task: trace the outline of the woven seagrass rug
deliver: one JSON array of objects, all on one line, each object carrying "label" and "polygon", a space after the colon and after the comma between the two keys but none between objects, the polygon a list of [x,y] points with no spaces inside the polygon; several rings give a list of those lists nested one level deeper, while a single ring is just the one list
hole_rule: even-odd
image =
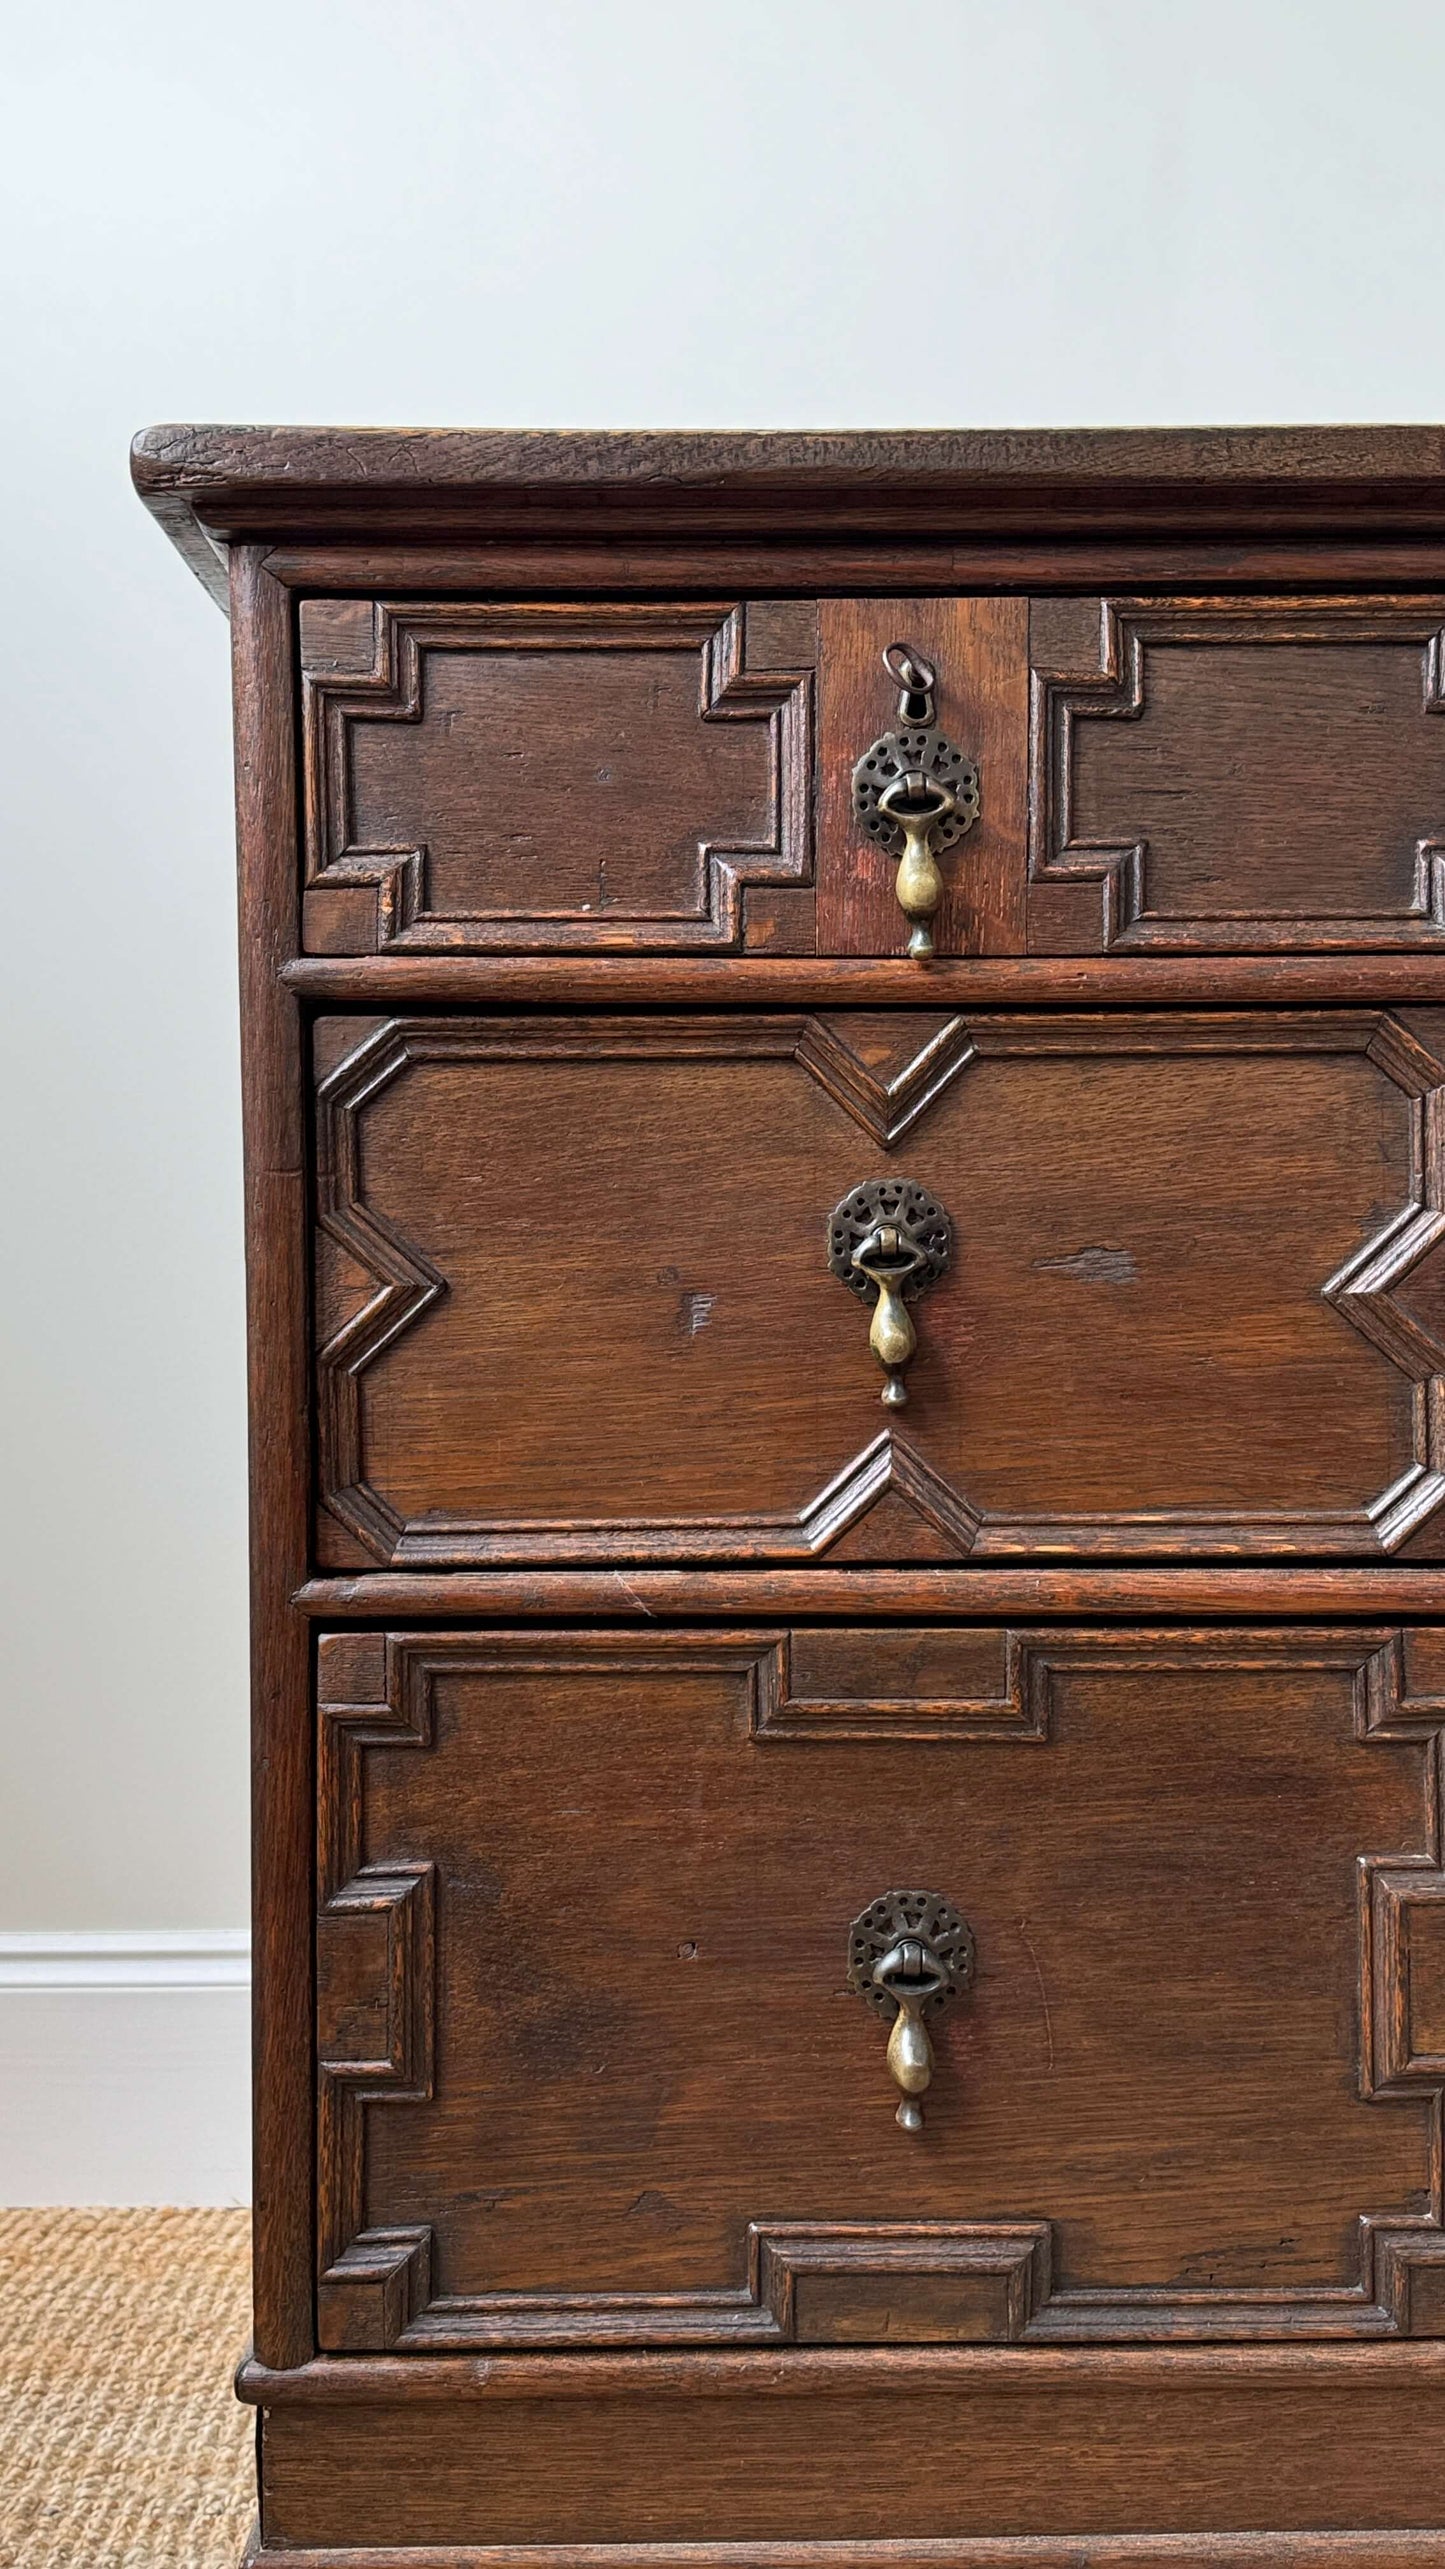
[{"label": "woven seagrass rug", "polygon": [[237,2569],[254,2514],[252,2418],[234,2402],[229,2381],[248,2336],[248,2211],[150,2209],[0,2210],[0,2562],[4,2569]]}]

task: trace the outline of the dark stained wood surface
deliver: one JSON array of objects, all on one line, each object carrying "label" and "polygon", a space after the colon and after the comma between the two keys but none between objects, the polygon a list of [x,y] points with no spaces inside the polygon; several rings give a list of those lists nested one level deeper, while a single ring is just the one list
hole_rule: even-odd
[{"label": "dark stained wood surface", "polygon": [[1373,2342],[1298,2340],[1119,2347],[1052,2343],[1020,2347],[882,2345],[744,2350],[557,2351],[541,2359],[525,2353],[371,2355],[365,2362],[322,2354],[284,2373],[247,2358],[236,2372],[236,2395],[248,2404],[265,2408],[369,2405],[379,2398],[405,2406],[519,2399],[593,2400],[604,2396],[644,2399],[657,2390],[681,2397],[811,2397],[821,2390],[864,2390],[875,2384],[959,2392],[982,2387],[1019,2394],[1045,2386],[1060,2396],[1105,2385],[1132,2391],[1268,2383],[1276,2387],[1373,2382],[1431,2397],[1445,2379],[1445,2341],[1395,2339]]},{"label": "dark stained wood surface", "polygon": [[1339,535],[1445,530],[1445,438],[1437,427],[1096,431],[879,432],[770,434],[363,430],[162,425],[140,433],[131,452],[136,487],[202,577],[214,578],[216,537],[467,536],[642,528],[700,537],[718,529],[776,538],[849,529],[910,536],[1116,534],[1136,543],[1161,529],[1240,535],[1289,529]]},{"label": "dark stained wood surface", "polygon": [[812,692],[817,618],[811,606],[430,605],[320,598],[300,608],[307,853],[306,944],[315,951],[740,948],[748,942],[747,899],[755,892],[807,905],[806,944],[812,945]]},{"label": "dark stained wood surface", "polygon": [[[868,742],[897,720],[898,691],[879,665],[887,642],[908,640],[937,667],[941,728],[981,764],[984,809],[965,842],[948,852],[935,937],[940,955],[1445,947],[1445,724],[1439,723],[1445,600],[1133,598],[863,597],[721,604],[396,602],[335,596],[301,604],[307,857],[306,943],[314,952],[755,950],[888,957],[907,941],[890,860],[853,818],[851,769]],[[818,704],[816,832],[810,710],[816,664]]]},{"label": "dark stained wood surface", "polygon": [[[245,2395],[265,2402],[267,2550],[298,2569],[1442,2569],[1438,2089],[1445,2080],[1445,1904],[1434,1767],[1445,1574],[1400,1561],[1433,1548],[1445,1292],[1435,1274],[1444,952],[1431,953],[1432,634],[1416,609],[1445,590],[1445,431],[1427,428],[835,437],[160,430],[139,441],[136,475],[218,596],[238,543],[235,602],[253,1398],[258,2350]],[[857,956],[813,953],[806,873],[738,884],[731,954],[300,953],[299,599],[332,601],[331,695],[377,667],[372,599],[434,619],[672,618],[749,601],[729,685],[812,667],[796,645],[820,600],[839,637],[912,600],[976,635],[1021,636],[1076,697],[1063,831],[1036,688],[1035,861],[1082,864],[1088,933],[1037,912],[1034,944],[1093,945],[1108,875],[1148,839],[1154,920],[1193,952],[894,959],[882,876]],[[713,1565],[605,1567],[581,1522],[619,1461],[727,1512],[795,1507],[846,1400],[880,1425],[862,1319],[806,1250],[802,1205],[935,1148],[958,1195],[955,1274],[922,1309],[917,1402],[901,1422],[934,1460],[900,1466],[823,1554],[747,1566],[752,1534],[727,1531]],[[889,2194],[883,2035],[830,1961],[841,1871],[968,1858],[953,1891],[980,1928],[980,1984],[942,2054],[918,2170]],[[308,1370],[304,1032],[327,1070],[408,1009],[458,1011],[459,1056],[356,1103],[358,1199],[399,1227],[378,1249],[333,1228],[329,1317],[445,1288],[367,1369],[348,1425],[345,1363]],[[313,859],[441,848],[442,936],[468,916],[482,726],[436,671],[438,730],[415,777],[398,721],[334,725]],[[566,1538],[556,1567],[383,1568],[385,1508],[323,1547],[340,1575],[316,1577],[309,1498],[322,1449],[425,1509],[545,1499]],[[1161,1555],[961,1559],[980,1469],[1019,1526],[1050,1475]],[[987,751],[988,917],[948,926],[962,946],[1019,944],[1023,752],[991,804],[1028,656],[995,654]],[[1224,1492],[1235,1521],[1287,1480],[1309,1548],[1186,1559],[1172,1511]],[[639,1065],[583,1012],[672,1008],[714,1031],[637,1113]],[[495,1010],[566,1015],[552,1070],[591,1068],[560,1113],[533,1058],[489,1059],[483,1110],[464,1053]],[[1033,1029],[981,1052],[911,1128],[906,1064],[960,1009]],[[674,2286],[715,2345],[619,2352],[636,2303],[598,2327],[597,2293]],[[1141,601],[1138,716],[1099,655],[1099,600]],[[747,1010],[854,1032],[809,1069],[755,1040]],[[316,941],[366,949],[386,886],[335,883]],[[1200,1048],[1176,1011],[1254,1010],[1255,1050]],[[672,898],[644,823],[588,846]],[[1026,1686],[980,1619],[1028,1626],[1057,1669]],[[555,791],[539,891],[585,898]],[[1326,1559],[1332,1508],[1364,1499],[1378,1559]],[[489,935],[519,937],[527,796]],[[813,780],[826,813],[857,750],[837,721]],[[381,1626],[439,1678],[375,1682]],[[1121,1053],[1097,1028],[1158,1011],[1156,1050]],[[749,765],[721,835],[766,836]],[[739,699],[730,742],[780,729],[783,705]],[[326,1635],[323,1778],[312,1769],[316,1624]],[[1328,1010],[1354,1029],[1301,1045],[1297,1015]],[[849,654],[822,654],[825,733]],[[548,678],[545,712],[566,730],[568,689]]]},{"label": "dark stained wood surface", "polygon": [[[728,2544],[767,2543],[754,2569],[809,2569],[808,2542],[838,2542],[840,2552],[810,2555],[817,2569],[937,2568],[939,2556],[920,2547],[1006,2530],[1017,2537],[1069,2534],[1069,2551],[1045,2551],[1051,2569],[1092,2569],[1094,2534],[1200,2534],[1219,2527],[1373,2529],[1350,2569],[1391,2569],[1413,2557],[1389,2544],[1388,2528],[1438,2527],[1445,2513],[1445,2452],[1435,2399],[1358,2383],[1294,2388],[1081,2391],[1060,2402],[1051,2388],[1006,2393],[874,2389],[811,2399],[671,2399],[574,2405],[537,2400],[407,2410],[377,2406],[277,2411],[265,2420],[265,2519],[280,2560],[307,2543],[368,2545],[354,2569],[393,2568],[387,2544],[623,2544],[626,2558],[684,2569],[674,2545],[701,2543],[693,2569],[741,2569]],[[1230,2553],[1195,2544],[1161,2552],[1151,2545],[1136,2555],[1140,2569],[1205,2569]],[[977,2569],[1034,2569],[1035,2553],[981,2552]],[[1294,2561],[1289,2544],[1261,2544],[1252,2569]],[[1437,2531],[1412,2555],[1437,2569],[1445,2548]]]},{"label": "dark stained wood surface", "polygon": [[608,1006],[868,1006],[1271,1005],[1434,1003],[1445,1001],[1445,954],[1147,956],[943,958],[920,964],[901,957],[709,957],[459,956],[406,953],[384,957],[297,957],[281,968],[285,985],[300,996],[345,1006],[507,1005]]},{"label": "dark stained wood surface", "polygon": [[1026,843],[1028,706],[1027,611],[1022,601],[994,598],[825,599],[818,608],[818,840],[817,947],[822,955],[897,955],[905,950],[910,926],[898,907],[894,889],[896,862],[861,829],[852,812],[853,765],[876,737],[899,726],[899,689],[881,665],[888,644],[900,640],[933,664],[938,676],[936,722],[950,742],[978,764],[982,799],[978,822],[940,861],[946,890],[932,927],[938,956],[1021,953],[1026,943],[1024,852]]},{"label": "dark stained wood surface", "polygon": [[[1438,1087],[1434,1021],[1357,1013],[1281,1016],[832,1016],[814,1019],[441,1019],[321,1027],[319,1346],[323,1563],[438,1568],[576,1561],[874,1560],[1147,1555],[1439,1556],[1440,1481],[1431,1418],[1413,1389],[1440,1365],[1434,1215],[1409,1213],[1441,1189],[1417,1102]],[[954,1265],[921,1304],[907,1410],[884,1413],[863,1310],[827,1270],[823,1234],[832,1205],[882,1166],[918,1179],[954,1217]],[[516,1265],[508,1228],[525,1205],[532,1246]]]},{"label": "dark stained wood surface", "polygon": [[1445,629],[1445,597],[1365,600],[1074,599],[1033,603],[1029,653],[1035,702],[1028,944],[1039,952],[1445,946]]},{"label": "dark stained wood surface", "polygon": [[[1445,2536],[1412,2530],[1208,2534],[980,2537],[936,2542],[811,2543],[786,2540],[776,2544],[631,2542],[627,2558],[645,2569],[902,2569],[906,2563],[928,2563],[928,2569],[1183,2569],[1332,2569],[1438,2569],[1445,2556]],[[618,2569],[616,2546],[588,2543],[345,2549],[266,2549],[258,2541],[244,2556],[247,2569],[382,2569]]]},{"label": "dark stained wood surface", "polygon": [[[758,557],[802,536],[861,535],[869,547],[940,538],[948,550],[916,578],[920,588],[993,577],[988,548],[1024,538],[1023,558],[1035,567],[1046,543],[1112,540],[1120,574],[1092,567],[1081,576],[1130,576],[1155,538],[1181,537],[1231,539],[1215,569],[1231,577],[1244,539],[1330,536],[1340,547],[1445,534],[1445,437],[1438,428],[964,432],[754,435],[289,429],[166,425],[140,432],[131,451],[136,488],[203,582],[224,602],[224,544],[250,536],[301,545],[441,541],[450,552],[483,537],[521,539],[530,558],[556,535],[614,546],[620,536],[681,537],[690,551],[722,534],[751,537]],[[1282,555],[1257,547],[1246,577],[1270,576]],[[896,554],[881,583],[895,587],[907,557]],[[852,566],[833,585],[861,585]]]},{"label": "dark stained wood surface", "polygon": [[[267,571],[293,590],[312,592],[519,597],[644,594],[662,597],[994,593],[1183,592],[1252,590],[1337,593],[1345,583],[1367,590],[1436,588],[1445,576],[1445,540],[1380,533],[1354,538],[1296,534],[1211,540],[1206,536],[1137,534],[1131,539],[1089,534],[929,536],[911,539],[901,533],[793,539],[784,534],[672,536],[581,527],[549,536],[363,538],[277,542],[266,551]],[[188,519],[190,542],[205,542]]]},{"label": "dark stained wood surface", "polygon": [[[1445,1707],[1445,1634],[1372,1628],[1104,1633],[954,1630],[322,1637],[320,1779],[323,2262],[344,2300],[348,2250],[428,2233],[426,2295],[336,2340],[464,2345],[748,2340],[1440,2334],[1436,2033],[1445,2005],[1445,1946],[1395,1933],[1402,1901],[1433,1925],[1445,1900],[1434,1835],[1433,1760]],[[897,2131],[878,2020],[840,1985],[850,1919],[892,1881],[931,1885],[964,1909],[978,1942],[976,1985],[935,2022],[939,2063],[920,2140]],[[424,1897],[437,1939],[384,1924]],[[1363,1866],[1377,1939],[1360,1946],[1356,1883]],[[557,1778],[539,1830],[532,1777]]]},{"label": "dark stained wood surface", "polygon": [[455,1572],[370,1572],[314,1577],[297,1590],[295,1604],[314,1619],[490,1616],[554,1621],[578,1615],[623,1623],[669,1617],[832,1615],[906,1620],[977,1616],[1130,1616],[1445,1615],[1445,1567],[1276,1564],[1239,1567],[1128,1564],[1039,1568],[1026,1565],[892,1568],[823,1565],[684,1571],[649,1568]]},{"label": "dark stained wood surface", "polygon": [[1030,495],[1040,481],[1137,493],[1168,487],[1226,496],[1240,488],[1352,490],[1368,484],[1391,494],[1409,485],[1445,486],[1445,431],[1433,425],[818,431],[532,431],[501,429],[354,428],[164,424],[137,433],[131,455],[141,494],[279,484],[336,493],[352,487],[369,492],[495,484],[503,487],[693,485],[701,490],[792,487],[803,496],[849,482],[874,503],[972,484]]},{"label": "dark stained wood surface", "polygon": [[302,2361],[313,2345],[313,2083],[306,2058],[312,2001],[312,1753],[303,1711],[309,1679],[309,1632],[289,1601],[307,1559],[309,1445],[305,1100],[301,1012],[278,978],[277,965],[297,947],[299,874],[294,802],[293,671],[289,601],[248,548],[233,556],[233,617],[251,1455],[253,1945],[254,2237],[255,2348],[262,2359],[282,2364]]}]

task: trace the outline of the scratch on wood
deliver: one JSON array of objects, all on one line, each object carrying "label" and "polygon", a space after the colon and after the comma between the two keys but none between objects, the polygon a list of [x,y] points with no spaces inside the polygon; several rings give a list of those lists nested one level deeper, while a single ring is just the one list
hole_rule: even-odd
[{"label": "scratch on wood", "polygon": [[1019,1931],[1036,1978],[1043,2016],[1047,2049],[1047,2069],[1051,2074],[1055,2065],[1055,2050],[1051,2017],[1043,1975],[1036,1951],[1028,1932],[1027,1919],[1021,1917],[1018,1922]]},{"label": "scratch on wood", "polygon": [[614,1575],[616,1584],[632,1606],[644,1617],[649,1620],[655,1619],[654,1612],[644,1599],[621,1573],[617,1571]]},{"label": "scratch on wood", "polygon": [[1133,1255],[1126,1250],[1091,1244],[1065,1256],[1034,1261],[1036,1271],[1056,1272],[1090,1282],[1128,1284],[1137,1280],[1137,1267]]}]

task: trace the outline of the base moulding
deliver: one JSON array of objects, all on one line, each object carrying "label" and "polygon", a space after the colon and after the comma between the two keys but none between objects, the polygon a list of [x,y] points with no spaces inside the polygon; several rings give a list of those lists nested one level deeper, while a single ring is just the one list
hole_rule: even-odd
[{"label": "base moulding", "polygon": [[252,2543],[241,2569],[1437,2569],[1445,2559],[1445,2530],[1284,2533],[1243,2530],[1230,2533],[1093,2535],[952,2540],[741,2543],[628,2543],[584,2545],[273,2550]]}]

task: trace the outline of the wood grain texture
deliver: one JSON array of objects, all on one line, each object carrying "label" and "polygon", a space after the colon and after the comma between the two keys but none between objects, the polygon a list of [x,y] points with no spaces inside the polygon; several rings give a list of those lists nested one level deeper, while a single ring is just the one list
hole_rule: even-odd
[{"label": "wood grain texture", "polygon": [[[398,2569],[1445,2569],[1441,2097],[1445,2084],[1445,1563],[1445,933],[1434,811],[1445,562],[1445,430],[714,436],[171,429],[138,441],[141,493],[217,595],[234,560],[252,1364],[257,1894],[257,2351],[241,2390],[263,2408],[265,2564]],[[950,953],[920,973],[838,815],[853,757],[890,710],[864,662],[897,609],[924,617],[984,776],[985,820],[951,862]],[[896,2133],[878,2023],[843,1985],[848,1920],[912,1870],[960,1902],[978,1934],[978,1985],[946,2018],[922,2143]],[[956,1262],[929,1302],[904,1433],[884,1435],[860,1317],[820,1254],[831,1203],[882,1167],[926,1181],[955,1216]],[[1037,673],[1028,937],[1024,935],[1026,619]],[[306,629],[313,756],[299,756],[295,622]],[[308,1169],[304,1030],[319,1080],[321,1153]],[[610,804],[577,788],[616,751],[628,772]],[[314,944],[299,951],[307,782]],[[816,675],[825,741],[817,774],[804,735]]]},{"label": "wood grain texture", "polygon": [[233,556],[233,633],[247,1247],[252,1645],[254,2153],[256,2350],[268,2362],[295,2363],[312,2350],[312,2081],[310,2071],[312,1860],[308,1630],[290,1600],[307,1560],[309,1445],[305,1106],[300,1012],[278,975],[297,948],[299,875],[291,713],[295,693],[290,601],[248,549]]},{"label": "wood grain texture", "polygon": [[689,588],[709,551],[728,585],[847,590],[1103,583],[1290,581],[1438,577],[1445,522],[1441,439],[1436,429],[990,432],[752,435],[304,430],[159,426],[136,438],[131,466],[138,491],[195,572],[224,605],[226,543],[260,538],[278,548],[277,572],[305,587],[333,585],[340,547],[369,560],[365,581],[391,587],[545,585],[549,549],[556,581],[572,590],[674,582]]},{"label": "wood grain texture", "polygon": [[[394,2301],[330,2343],[435,2345],[1374,2336],[1442,2331],[1439,2130],[1445,1941],[1406,1943],[1401,1904],[1442,1901],[1438,1766],[1445,1697],[1445,1636],[1377,1629],[890,1633],[745,1631],[322,1636],[320,1876],[389,1914],[425,1880],[442,1932],[399,1964],[385,1932],[362,1964],[322,1908],[322,2094],[348,2054],[351,2111],[321,2155],[323,2259],[356,2241],[365,2279],[429,2228],[432,2302]],[[922,2146],[889,2126],[875,2021],[837,1990],[846,1924],[891,1870],[962,1902],[979,1942],[976,1992],[937,2021],[940,2064]],[[522,1783],[541,1764],[577,1778],[540,1837]],[[433,1967],[440,2082],[385,2028],[430,2016]],[[1340,2037],[1359,2009],[1364,2052]]]},{"label": "wood grain texture", "polygon": [[1277,2387],[1366,2384],[1432,2398],[1445,2380],[1445,2341],[1395,2339],[1368,2343],[1308,2340],[1173,2345],[903,2346],[554,2353],[541,2360],[528,2354],[374,2354],[363,2364],[346,2357],[321,2356],[283,2373],[246,2358],[235,2375],[238,2398],[266,2409],[470,2404],[478,2401],[648,2399],[659,2391],[678,2398],[802,2397],[881,2386],[960,2393],[976,2389],[1028,2395],[1046,2388],[1056,2399],[1103,2388],[1136,2393],[1264,2383]]},{"label": "wood grain texture", "polygon": [[862,1566],[680,1571],[644,1567],[468,1573],[372,1572],[310,1579],[296,1593],[294,1605],[314,1620],[494,1616],[555,1621],[574,1616],[628,1623],[668,1618],[826,1615],[912,1621],[969,1616],[1340,1616],[1445,1616],[1445,1570],[1387,1566],[1321,1568],[1296,1564],[1240,1568],[1084,1565],[1065,1569],[971,1564],[961,1568],[925,1566],[902,1570]]},{"label": "wood grain texture", "polygon": [[1028,720],[1027,611],[1020,601],[993,598],[824,599],[819,608],[818,951],[825,955],[890,955],[905,949],[910,928],[894,897],[895,862],[860,828],[853,814],[851,778],[855,763],[874,738],[897,727],[900,690],[882,668],[882,653],[898,640],[931,661],[938,672],[937,721],[948,740],[978,764],[983,802],[978,823],[941,861],[946,891],[933,925],[938,956],[1019,953],[1025,946]]},{"label": "wood grain texture", "polygon": [[1111,599],[1036,602],[1031,617],[1033,768],[1028,944],[1037,952],[1442,946],[1445,942],[1445,724],[1441,724],[1445,599],[1301,600]]},{"label": "wood grain texture", "polygon": [[1389,498],[1404,484],[1445,485],[1445,432],[1431,425],[800,431],[565,431],[164,424],[137,432],[132,448],[133,477],[142,496],[167,489],[194,494],[240,482],[340,492],[352,485],[366,491],[480,484],[596,487],[627,482],[775,487],[791,484],[805,497],[851,479],[868,499],[881,502],[960,482],[1016,487],[1027,498],[1048,474],[1077,489],[1091,483],[1133,494],[1165,483],[1215,499],[1237,486],[1337,490],[1367,483]]},{"label": "wood grain texture", "polygon": [[629,2569],[634,2561],[643,2569],[915,2569],[1045,2569],[1436,2569],[1445,2555],[1445,2537],[1432,2532],[1371,2530],[1363,2533],[1249,2533],[1226,2534],[979,2537],[956,2540],[741,2543],[661,2543],[462,2546],[271,2551],[258,2544],[246,2553],[245,2569],[394,2569]]},{"label": "wood grain texture", "polygon": [[696,1005],[839,1007],[1081,1006],[1438,1004],[1445,999],[1445,958],[1419,954],[1209,956],[1191,959],[1149,956],[945,958],[921,965],[902,958],[783,958],[754,954],[723,958],[447,957],[409,954],[380,958],[303,957],[283,967],[285,986],[307,1000],[390,1009],[415,1005],[689,1006]]},{"label": "wood grain texture", "polygon": [[1363,2533],[1249,2533],[1226,2534],[980,2537],[955,2540],[740,2543],[663,2543],[451,2546],[273,2551],[258,2544],[246,2553],[247,2569],[369,2569],[632,2569],[783,2569],[1041,2569],[1436,2569],[1445,2556],[1445,2537],[1432,2532],[1371,2530]]},{"label": "wood grain texture", "polygon": [[442,536],[449,542],[481,536],[646,530],[698,538],[721,531],[781,538],[851,531],[919,537],[1111,535],[1136,543],[1153,535],[1440,533],[1445,527],[1445,445],[1437,428],[794,433],[667,433],[278,429],[159,425],[136,438],[131,464],[138,491],[200,567],[207,538]]},{"label": "wood grain texture", "polygon": [[300,610],[307,850],[306,943],[321,952],[562,948],[618,951],[743,945],[747,888],[804,890],[811,883],[813,612],[809,606],[699,607],[456,604],[308,599]]},{"label": "wood grain texture", "polygon": [[[1081,2391],[1058,2403],[1047,2388],[1021,2393],[898,2391],[795,2398],[573,2403],[533,2400],[395,2412],[380,2406],[272,2412],[263,2427],[264,2526],[282,2556],[310,2545],[391,2545],[537,2543],[642,2545],[711,2544],[726,2523],[727,2541],[775,2544],[780,2563],[815,2541],[849,2545],[856,2563],[912,2557],[915,2545],[994,2535],[1071,2537],[1070,2569],[1090,2537],[1127,2534],[1205,2535],[1231,2524],[1269,2531],[1436,2528],[1445,2516],[1445,2455],[1434,2400],[1357,2384],[1271,2389],[1258,2384],[1193,2392]],[[1180,2550],[1192,2567],[1212,2552]],[[1375,2569],[1390,2549],[1360,2555]]]},{"label": "wood grain texture", "polygon": [[[1442,1194],[1437,1020],[1356,1012],[1255,1015],[403,1020],[381,1024],[345,1053],[345,1027],[318,1030],[328,1062],[318,1090],[320,1438],[326,1566],[803,1560],[834,1551],[865,1560],[1146,1555],[1439,1555],[1441,1341],[1431,1302]],[[866,1334],[819,1248],[828,1212],[885,1151],[955,1213],[954,1266],[924,1304],[903,1429],[881,1429]],[[540,1241],[522,1292],[496,1293],[493,1205],[534,1204]],[[1041,1434],[1041,1400],[1068,1413],[1068,1437]]]},{"label": "wood grain texture", "polygon": [[[1438,586],[1445,574],[1445,542],[1389,534],[1211,539],[1137,533],[1131,541],[1060,532],[1031,538],[878,535],[848,539],[728,536],[705,531],[686,537],[578,528],[564,536],[437,540],[356,536],[349,540],[276,542],[266,551],[267,570],[285,585],[304,592],[463,595],[498,597],[737,594],[786,596],[979,593],[1218,592],[1260,589],[1295,594]],[[165,503],[204,580],[217,555],[178,501]]]}]

